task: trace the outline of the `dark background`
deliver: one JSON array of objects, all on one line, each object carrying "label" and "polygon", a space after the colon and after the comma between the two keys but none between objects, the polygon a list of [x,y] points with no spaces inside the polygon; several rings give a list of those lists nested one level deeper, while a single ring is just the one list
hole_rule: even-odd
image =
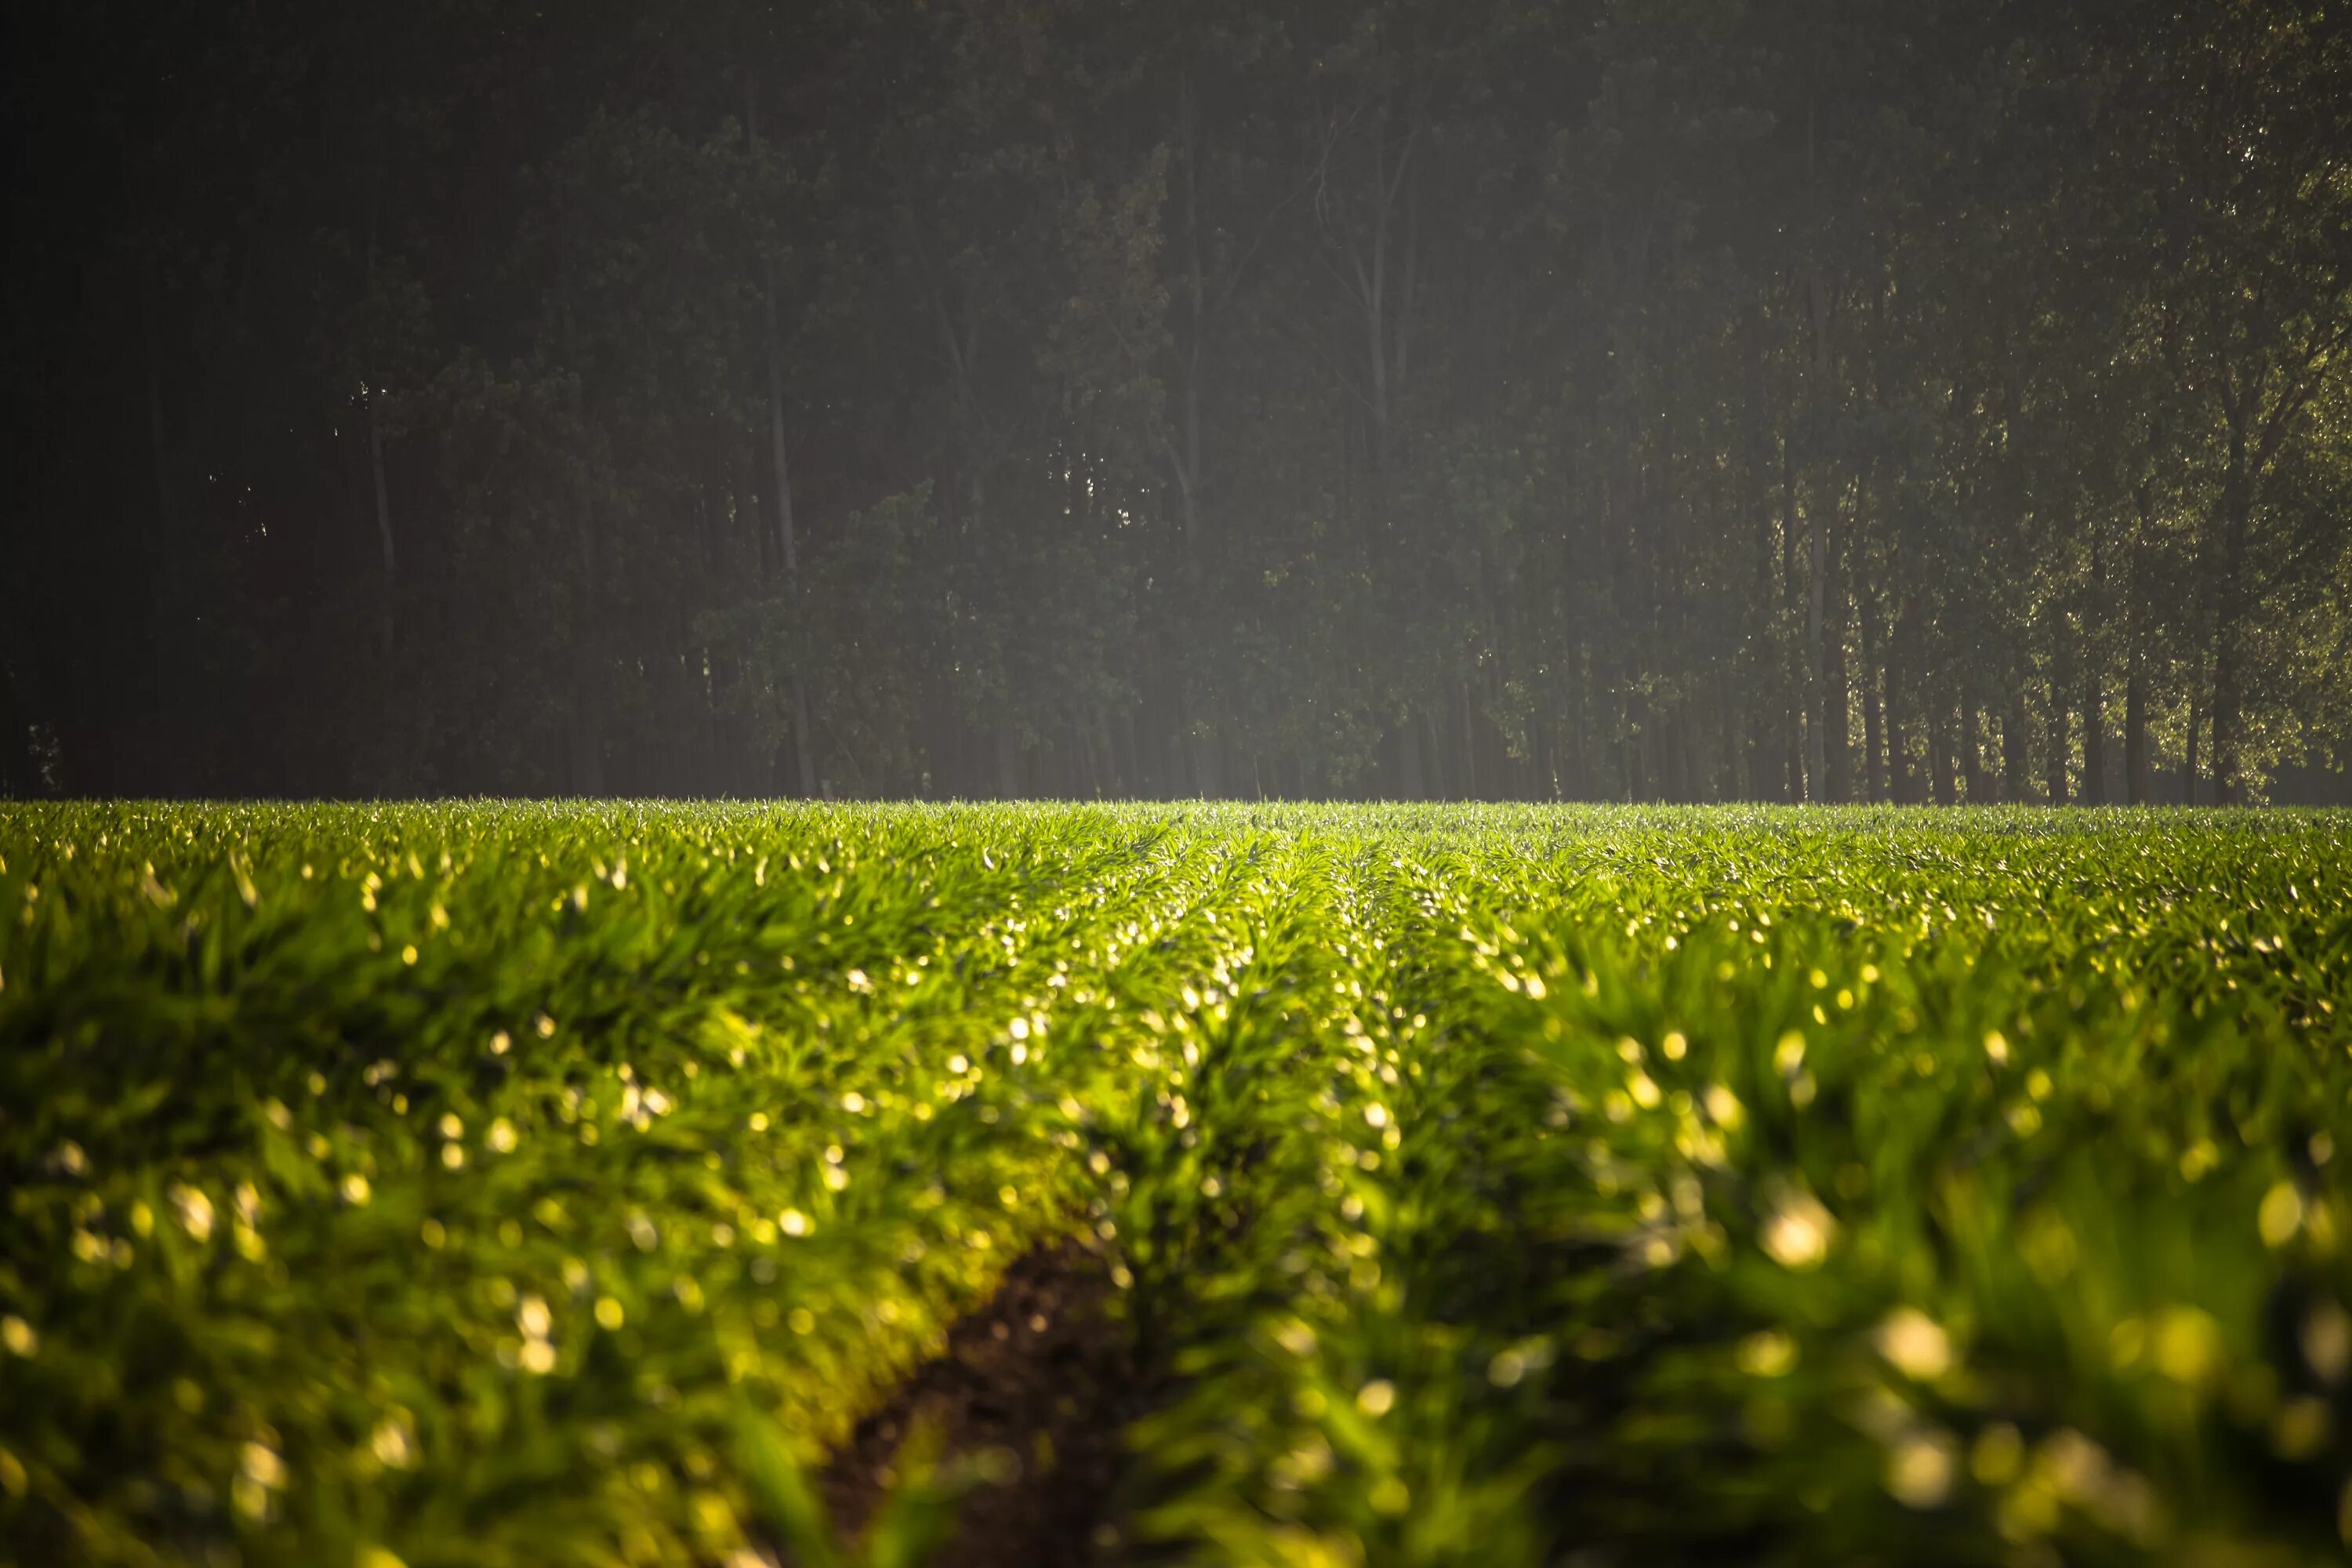
[{"label": "dark background", "polygon": [[21,0],[6,12],[5,464],[0,474],[0,795],[837,794],[2007,800],[2341,799],[2352,697],[2352,11],[2316,4],[1392,0],[1373,4],[1003,0],[205,3]]}]

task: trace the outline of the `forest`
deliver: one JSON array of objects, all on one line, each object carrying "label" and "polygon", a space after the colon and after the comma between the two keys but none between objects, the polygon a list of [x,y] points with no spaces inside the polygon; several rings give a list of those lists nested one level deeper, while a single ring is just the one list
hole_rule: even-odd
[{"label": "forest", "polygon": [[1096,796],[2236,804],[2352,755],[2352,15],[2319,0],[681,0],[677,2],[19,0],[4,22],[10,169],[0,523],[0,795]]}]

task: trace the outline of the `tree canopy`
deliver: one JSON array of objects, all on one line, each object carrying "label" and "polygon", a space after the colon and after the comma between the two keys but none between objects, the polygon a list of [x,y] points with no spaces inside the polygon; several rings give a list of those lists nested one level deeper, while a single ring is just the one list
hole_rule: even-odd
[{"label": "tree canopy", "polygon": [[2352,747],[2352,13],[2315,1],[1412,0],[734,0],[205,5],[26,0],[9,15],[8,426],[0,530],[0,794],[808,794],[1968,801],[2243,800],[2279,769]]}]

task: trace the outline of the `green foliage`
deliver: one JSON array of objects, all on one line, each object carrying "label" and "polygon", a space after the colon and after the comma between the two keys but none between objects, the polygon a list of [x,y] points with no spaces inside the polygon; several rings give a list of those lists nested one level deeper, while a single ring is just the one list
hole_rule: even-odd
[{"label": "green foliage", "polygon": [[953,1502],[989,1466],[912,1441],[874,1526],[842,1540],[809,1473],[1031,1247],[1076,1241],[1105,1253],[1122,1319],[1167,1396],[1133,1431],[1119,1540],[1182,1561],[1275,1565],[1618,1563],[2339,1561],[2351,1523],[2352,823],[2338,815],[1648,811],[1516,807],[667,807],[465,804],[428,807],[13,807],[0,843],[0,1559],[30,1562],[425,1564],[950,1561]]}]

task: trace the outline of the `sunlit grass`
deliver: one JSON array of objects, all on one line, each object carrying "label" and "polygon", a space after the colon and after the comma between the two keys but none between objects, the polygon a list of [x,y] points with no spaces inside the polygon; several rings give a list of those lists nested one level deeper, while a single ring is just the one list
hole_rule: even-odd
[{"label": "sunlit grass", "polygon": [[31,806],[0,817],[0,1555],[21,1561],[482,1563],[740,1561],[791,1530],[746,1429],[814,1461],[1035,1244],[1075,1237],[1103,1252],[1146,1358],[1177,1375],[1136,1441],[1118,1536],[1205,1563],[1537,1563],[1580,1548],[1615,1561],[2169,1561],[2198,1552],[2336,1560],[2352,1468],[2352,1279],[2342,1249],[2352,1083],[2352,819],[2323,815],[1378,807],[556,806],[487,804],[404,807]]}]

